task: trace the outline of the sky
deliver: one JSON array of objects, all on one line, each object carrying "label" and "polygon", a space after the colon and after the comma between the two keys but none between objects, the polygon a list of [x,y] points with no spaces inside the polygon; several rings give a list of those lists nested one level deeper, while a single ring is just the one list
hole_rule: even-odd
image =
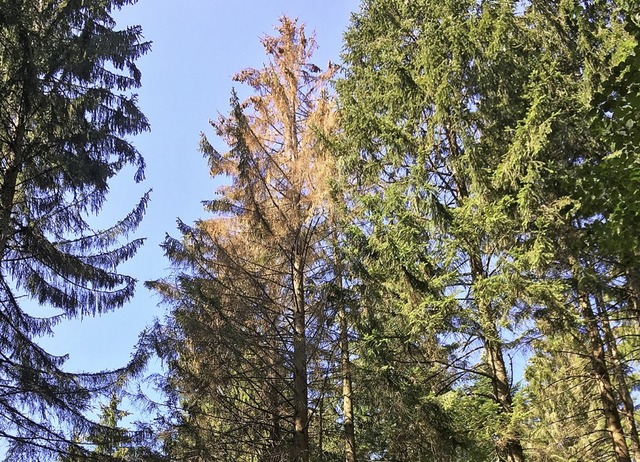
[{"label": "sky", "polygon": [[137,62],[143,74],[142,86],[138,91],[140,107],[151,123],[151,131],[134,137],[133,142],[146,159],[146,180],[139,184],[134,183],[132,170],[122,172],[112,184],[109,200],[98,220],[109,226],[130,211],[145,192],[152,188],[151,200],[144,220],[135,237],[146,237],[146,243],[136,256],[121,268],[138,279],[138,295],[124,307],[96,318],[68,321],[57,327],[54,337],[41,340],[50,353],[70,355],[65,367],[72,372],[91,372],[121,367],[130,359],[140,332],[156,318],[164,317],[166,307],[159,306],[160,298],[143,287],[143,281],[157,279],[169,275],[170,267],[160,247],[166,233],[178,238],[176,223],[177,218],[188,224],[205,217],[201,202],[212,198],[218,183],[210,177],[206,161],[198,151],[199,133],[204,132],[216,148],[224,152],[226,147],[214,134],[208,121],[228,112],[231,89],[236,86],[241,95],[247,91],[231,80],[234,74],[247,67],[259,68],[266,59],[259,38],[274,34],[278,18],[284,14],[306,24],[307,34],[315,30],[318,45],[313,62],[324,69],[328,61],[339,62],[343,33],[349,23],[350,14],[359,8],[359,0],[139,0],[137,4],[125,7],[114,15],[119,28],[139,24],[143,27],[145,39],[153,42],[152,51]]}]

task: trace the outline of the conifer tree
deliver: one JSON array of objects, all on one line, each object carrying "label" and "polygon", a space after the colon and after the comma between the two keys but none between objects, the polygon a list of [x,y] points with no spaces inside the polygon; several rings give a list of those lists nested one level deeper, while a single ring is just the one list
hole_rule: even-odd
[{"label": "conifer tree", "polygon": [[[8,444],[6,460],[41,460],[71,451],[80,456],[89,454],[72,436],[88,434],[98,425],[84,416],[94,394],[104,392],[116,378],[116,372],[75,374],[64,371],[65,358],[50,354],[37,344],[38,337],[51,334],[54,326],[64,319],[95,315],[121,307],[133,295],[135,279],[118,272],[118,265],[133,256],[143,240],[126,240],[126,236],[138,226],[147,202],[146,194],[132,211],[107,230],[94,229],[90,218],[99,212],[107,197],[110,179],[126,166],[134,165],[136,182],[143,178],[144,160],[127,137],[148,129],[147,120],[137,107],[136,96],[129,91],[140,86],[141,75],[134,61],[149,49],[138,26],[117,30],[111,12],[134,1],[130,0],[64,1],[1,0],[0,9],[0,289],[0,435]],[[54,308],[56,313],[33,307],[31,301]]]},{"label": "conifer tree", "polygon": [[211,123],[219,136],[230,146],[230,152],[219,153],[203,135],[202,150],[210,162],[212,175],[229,179],[218,191],[218,197],[207,204],[214,217],[201,220],[193,227],[181,225],[183,240],[167,239],[164,249],[178,271],[176,278],[149,284],[161,292],[173,308],[169,321],[177,336],[177,355],[172,359],[170,380],[183,400],[185,413],[178,428],[177,449],[193,460],[207,460],[214,455],[218,460],[308,461],[314,448],[310,434],[325,378],[321,368],[312,370],[312,366],[322,364],[328,314],[323,288],[334,272],[326,262],[330,204],[327,183],[333,164],[319,135],[332,129],[333,112],[326,83],[335,69],[323,71],[309,61],[316,43],[296,21],[283,17],[276,36],[261,39],[270,61],[261,69],[246,69],[235,76],[235,80],[249,85],[254,93],[242,103],[233,92],[230,113]]},{"label": "conifer tree", "polygon": [[[634,177],[635,168],[622,168],[608,143],[590,129],[591,102],[597,89],[631,48],[624,17],[634,17],[611,2],[476,2],[365,1],[346,36],[346,77],[337,84],[343,108],[342,127],[353,148],[342,157],[353,196],[350,206],[359,221],[360,261],[375,283],[406,298],[398,311],[426,336],[431,336],[452,355],[447,368],[463,372],[458,389],[491,396],[497,415],[484,424],[495,429],[490,436],[499,460],[524,461],[526,450],[526,413],[521,413],[508,363],[517,346],[534,345],[540,355],[550,355],[559,338],[574,338],[575,358],[585,357],[588,373],[582,375],[581,389],[597,389],[599,405],[580,408],[600,411],[601,433],[593,452],[622,461],[630,460],[627,438],[634,428],[625,370],[633,358],[621,356],[621,336],[632,297],[619,296],[634,285],[631,273],[619,261],[635,252],[635,228],[626,224],[637,212],[613,194],[603,193],[606,182],[590,175],[593,169],[604,172],[621,171],[624,178]],[[630,239],[597,239],[603,229]],[[547,317],[558,321],[554,334],[542,329]],[[539,339],[549,334],[549,342],[529,343],[529,332]],[[625,430],[619,409],[625,409],[629,427]],[[433,356],[422,367],[441,361]],[[631,201],[634,192],[619,195]],[[377,308],[379,320],[388,317]],[[415,298],[406,287],[417,289]],[[480,345],[482,355],[473,352]]]},{"label": "conifer tree", "polygon": [[[558,338],[572,338],[576,349],[568,352],[574,356],[577,370],[582,358],[586,358],[588,366],[582,378],[597,390],[599,417],[594,416],[591,422],[603,422],[596,443],[590,442],[591,448],[616,461],[628,461],[638,447],[638,439],[624,363],[631,364],[621,353],[627,340],[618,335],[629,323],[629,298],[623,295],[625,269],[617,249],[623,254],[636,251],[634,240],[620,237],[633,235],[633,231],[621,223],[621,216],[610,205],[618,201],[615,180],[608,191],[601,173],[616,165],[615,146],[593,128],[593,102],[597,97],[597,91],[610,76],[615,75],[615,66],[633,45],[623,11],[613,2],[588,3],[578,2],[542,2],[533,2],[525,13],[533,29],[540,32],[530,36],[540,49],[555,51],[541,54],[539,59],[544,66],[531,75],[525,97],[529,102],[527,113],[518,127],[518,138],[528,141],[508,154],[496,177],[499,181],[518,201],[514,209],[530,233],[524,241],[529,248],[547,249],[544,264],[533,264],[546,280],[555,280],[561,288],[557,294],[559,301],[538,312],[538,324],[542,325],[543,317],[554,319],[557,330],[549,334],[550,342],[537,343],[542,351],[555,344]],[[574,383],[581,372],[568,371],[568,380]],[[576,412],[562,418],[571,419],[580,415]]]},{"label": "conifer tree", "polygon": [[[510,2],[437,2],[365,1],[346,36],[346,77],[337,83],[343,109],[341,122],[353,149],[344,156],[345,171],[351,180],[354,198],[352,210],[366,225],[362,227],[362,260],[368,271],[386,287],[394,286],[403,303],[396,308],[416,335],[429,340],[422,363],[425,371],[441,363],[440,372],[457,371],[458,383],[473,392],[492,395],[496,419],[485,423],[496,431],[491,436],[499,460],[524,461],[524,452],[514,405],[513,384],[509,371],[507,338],[515,334],[524,303],[540,286],[532,284],[511,265],[515,223],[501,211],[490,188],[490,172],[498,164],[505,148],[504,131],[517,123],[522,104],[516,90],[523,80],[521,30]],[[428,397],[429,383],[424,383],[422,392]]]}]

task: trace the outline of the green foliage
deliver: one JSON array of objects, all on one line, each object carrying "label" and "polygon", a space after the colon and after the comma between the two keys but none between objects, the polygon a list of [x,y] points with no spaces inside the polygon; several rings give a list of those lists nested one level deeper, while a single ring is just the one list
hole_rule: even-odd
[{"label": "green foliage", "polygon": [[[88,434],[97,425],[85,417],[91,398],[114,382],[118,373],[70,374],[61,368],[66,358],[50,355],[35,343],[38,336],[51,334],[53,327],[62,319],[94,315],[121,307],[133,295],[135,279],[117,271],[119,264],[131,258],[142,243],[141,239],[125,240],[141,221],[148,198],[146,194],[129,214],[108,229],[94,230],[89,218],[99,212],[107,196],[110,179],[126,166],[134,165],[136,182],[143,178],[144,160],[126,137],[148,129],[147,120],[137,107],[136,96],[129,91],[140,85],[140,72],[133,62],[150,48],[142,39],[140,26],[117,31],[110,11],[134,2],[129,0],[68,1],[2,0],[0,4],[0,211],[0,349],[3,359],[0,365],[3,398],[0,407],[0,431],[8,443],[7,460],[35,460],[68,450],[88,454],[73,440],[73,434]],[[55,308],[59,314],[52,317],[38,317],[26,312],[27,299]]]},{"label": "green foliage", "polygon": [[[342,165],[353,188],[349,189],[353,198],[352,212],[357,218],[358,258],[372,284],[381,283],[381,298],[396,297],[395,307],[408,321],[409,330],[403,333],[432,339],[422,364],[440,363],[443,377],[452,370],[458,386],[485,374],[496,388],[493,396],[506,418],[495,425],[497,435],[487,435],[485,442],[495,438],[497,450],[502,451],[500,440],[517,452],[516,431],[510,428],[511,394],[503,354],[510,348],[505,338],[516,333],[535,292],[548,292],[552,289],[533,281],[530,273],[522,271],[517,258],[520,223],[508,213],[514,202],[493,185],[493,176],[510,149],[522,151],[516,128],[527,106],[521,92],[534,62],[531,44],[526,39],[526,30],[509,2],[389,2],[365,1],[362,13],[356,16],[346,36],[346,77],[336,86],[342,98],[342,124],[348,138]],[[487,350],[482,358],[477,352]]]},{"label": "green foliage", "polygon": [[615,254],[623,265],[629,265],[637,256],[636,250],[640,245],[636,224],[640,221],[640,210],[637,206],[640,200],[640,164],[637,147],[640,142],[640,132],[637,122],[637,116],[640,111],[640,81],[638,77],[640,66],[640,39],[639,10],[632,2],[621,8],[620,14],[624,16],[624,28],[628,35],[611,59],[615,65],[610,74],[592,98],[593,131],[611,146],[611,152],[596,163],[585,164],[577,180],[576,194],[581,204],[581,213],[586,218],[596,218],[589,230],[589,239],[602,248],[604,252]]},{"label": "green foliage", "polygon": [[[461,371],[452,388],[491,397],[496,410],[492,416],[481,399],[474,401],[490,432],[477,442],[482,449],[491,441],[500,460],[523,460],[518,446],[525,446],[528,405],[525,395],[516,395],[505,359],[531,347],[542,356],[552,343],[530,343],[531,338],[576,330],[575,355],[594,355],[587,367],[593,367],[601,344],[613,365],[613,353],[603,342],[604,318],[597,312],[592,320],[582,301],[603,286],[619,294],[625,283],[618,275],[636,270],[629,262],[636,251],[635,163],[611,149],[614,143],[594,133],[592,100],[617,65],[635,48],[629,34],[632,8],[623,11],[611,2],[435,2],[365,1],[346,34],[345,77],[336,83],[341,99],[341,123],[346,137],[340,159],[352,225],[354,257],[370,300],[373,324],[371,347],[394,351],[387,339],[421,335],[436,341],[417,367],[425,371],[436,361],[446,362],[448,371]],[[631,113],[618,108],[618,115],[601,116],[618,127],[630,125]],[[631,302],[624,294],[610,309],[623,311]],[[614,88],[638,73],[626,69]],[[615,103],[628,108],[633,99],[617,100],[613,89]],[[609,452],[599,438],[593,451]],[[627,132],[616,132],[627,143],[632,144]],[[585,374],[581,386],[595,386]],[[611,256],[618,259],[617,267],[611,268]],[[422,392],[429,395],[428,380]]]},{"label": "green foliage", "polygon": [[529,410],[526,435],[531,455],[530,459],[534,461],[561,460],[571,461],[590,460],[605,460],[609,457],[608,446],[601,443],[606,437],[603,419],[598,410],[598,396],[588,377],[589,364],[587,358],[576,352],[581,350],[581,346],[576,344],[575,339],[566,336],[558,335],[549,338],[544,345],[530,361],[526,374],[527,385],[523,391],[523,395]]},{"label": "green foliage", "polygon": [[[638,163],[639,57],[638,12],[634,2],[591,1],[365,0],[346,33],[343,74],[335,84],[339,95],[339,131],[334,125],[331,104],[294,105],[300,114],[314,115],[294,124],[287,86],[298,76],[314,96],[317,68],[309,66],[244,71],[235,78],[252,86],[257,95],[242,103],[233,93],[231,113],[213,125],[231,148],[222,155],[203,137],[202,146],[214,174],[224,174],[230,182],[207,207],[215,216],[190,227],[181,224],[182,240],[166,239],[164,247],[175,270],[172,278],[150,284],[172,305],[167,326],[159,326],[160,347],[171,371],[165,384],[179,405],[169,451],[181,460],[285,460],[294,453],[295,425],[307,418],[312,460],[342,460],[342,403],[337,356],[346,332],[353,372],[357,454],[363,460],[415,461],[629,461],[634,441],[634,406],[624,396],[636,383],[640,301]],[[277,62],[302,40],[284,44],[268,37],[264,45]],[[334,180],[332,158],[317,133],[326,131],[336,153],[342,177]],[[303,374],[309,391],[302,414],[295,404]],[[305,344],[304,375],[294,358]],[[348,324],[339,329],[336,319],[348,313]]]},{"label": "green foliage", "polygon": [[127,460],[132,448],[126,447],[130,440],[125,429],[118,426],[120,421],[130,413],[119,409],[121,400],[114,392],[108,405],[101,405],[101,413],[100,424],[110,430],[104,434],[97,434],[91,437],[92,442],[96,447],[94,451],[97,455],[111,457],[118,459]]}]

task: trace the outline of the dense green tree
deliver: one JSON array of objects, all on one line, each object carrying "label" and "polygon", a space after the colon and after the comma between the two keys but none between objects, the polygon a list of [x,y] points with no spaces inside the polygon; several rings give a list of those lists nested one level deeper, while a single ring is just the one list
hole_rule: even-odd
[{"label": "dense green tree", "polygon": [[97,435],[92,438],[96,447],[94,451],[97,456],[108,456],[121,459],[125,459],[129,456],[130,448],[126,447],[129,440],[126,429],[120,427],[121,420],[128,415],[128,412],[120,409],[121,399],[114,393],[107,405],[101,405],[101,413],[100,424],[111,430],[116,430],[103,435]]},{"label": "dense green tree", "polygon": [[[144,161],[127,137],[149,128],[130,90],[139,86],[141,75],[133,61],[150,49],[138,26],[117,30],[111,12],[135,1],[129,0],[64,1],[0,0],[0,434],[7,445],[6,460],[39,460],[71,450],[80,455],[89,453],[72,436],[89,434],[98,426],[84,415],[94,394],[106,391],[118,373],[74,374],[64,371],[65,357],[53,356],[37,345],[38,336],[49,335],[60,320],[104,313],[122,306],[133,295],[135,279],[118,272],[118,265],[134,255],[143,240],[126,240],[126,235],[138,226],[148,200],[146,195],[128,215],[108,229],[95,230],[90,221],[106,201],[110,179],[126,166],[134,165],[136,182],[143,177]],[[54,312],[33,308],[31,301],[55,308]]]},{"label": "dense green tree", "polygon": [[535,461],[564,460],[572,461],[587,460],[606,460],[610,455],[610,449],[605,432],[605,424],[601,411],[597,392],[589,375],[590,367],[589,360],[585,354],[578,353],[584,348],[579,339],[573,336],[557,332],[551,333],[545,338],[543,345],[534,345],[539,347],[529,362],[526,373],[527,384],[524,388],[523,393],[527,408],[527,430],[525,436],[527,445],[530,449],[528,459]]},{"label": "dense green tree", "polygon": [[625,281],[624,289],[627,294],[627,300],[636,319],[640,319],[640,271],[637,264],[640,241],[636,224],[640,218],[639,202],[640,176],[637,147],[640,140],[640,133],[637,118],[640,108],[638,71],[640,67],[640,21],[638,8],[634,2],[621,2],[618,12],[624,20],[624,27],[629,35],[628,40],[619,44],[611,58],[613,68],[611,73],[598,88],[592,98],[593,129],[598,136],[610,144],[611,150],[607,156],[584,166],[577,182],[576,197],[580,202],[580,212],[583,217],[593,220],[588,227],[587,238],[612,260]]},{"label": "dense green tree", "polygon": [[[518,461],[524,458],[514,407],[512,381],[508,366],[509,336],[516,334],[524,300],[545,289],[514,268],[512,250],[517,245],[514,221],[502,211],[496,193],[491,190],[491,174],[507,148],[505,133],[519,121],[525,103],[517,92],[528,72],[524,29],[514,12],[513,2],[367,2],[355,18],[346,37],[346,76],[339,84],[343,126],[351,146],[344,158],[345,171],[355,187],[353,212],[366,224],[360,227],[364,244],[362,258],[368,272],[387,286],[393,284],[402,303],[399,307],[413,330],[430,339],[431,349],[424,364],[445,364],[447,369],[465,373],[458,376],[459,384],[473,390],[486,377],[496,408],[493,439],[500,459]],[[441,348],[448,356],[435,353]]]},{"label": "dense green tree", "polygon": [[167,460],[163,453],[154,447],[158,440],[158,435],[151,435],[145,434],[148,430],[143,431],[139,429],[135,431],[122,427],[123,420],[132,413],[122,408],[122,398],[114,391],[107,404],[100,404],[99,425],[93,428],[91,434],[76,436],[75,440],[83,446],[91,449],[90,455],[85,453],[77,448],[73,448],[67,453],[58,458],[58,462],[81,462],[87,460],[105,462],[166,462]]},{"label": "dense green tree", "polygon": [[[340,97],[337,129],[326,85],[332,69],[324,73],[309,63],[311,41],[290,20],[282,20],[279,37],[264,38],[270,63],[261,70],[247,69],[235,77],[255,91],[245,102],[232,95],[231,113],[212,124],[231,150],[221,155],[204,137],[202,147],[214,173],[227,180],[207,209],[214,215],[191,226],[180,224],[181,240],[166,238],[165,249],[175,271],[172,277],[151,284],[172,307],[167,325],[159,326],[157,339],[171,370],[166,384],[177,403],[177,422],[167,446],[173,457],[192,460],[264,460],[515,461],[592,460],[627,462],[640,456],[634,397],[639,346],[640,276],[637,226],[638,162],[638,12],[634,2],[571,0],[444,0],[364,0],[346,35],[344,76],[336,82]],[[343,178],[329,190],[326,179],[334,177],[332,151],[336,150]]]},{"label": "dense green tree", "polygon": [[640,167],[637,144],[640,139],[637,118],[640,113],[640,101],[637,96],[640,89],[640,10],[635,2],[620,2],[616,11],[628,35],[618,40],[611,58],[613,70],[592,98],[595,116],[593,126],[595,133],[610,144],[610,154],[580,172],[576,197],[580,200],[580,215],[587,222],[585,239],[592,249],[597,249],[598,260],[607,262],[600,275],[603,282],[595,290],[594,300],[610,362],[625,431],[630,441],[630,449],[634,458],[640,460],[640,443],[635,416],[635,405],[631,393],[632,387],[637,385],[637,378],[629,375],[638,359],[635,339],[640,318],[640,271],[638,264],[640,241],[636,224],[640,218],[640,210],[637,206],[640,188]]},{"label": "dense green tree", "polygon": [[[608,175],[615,175],[615,165],[627,166],[632,157],[618,164],[610,142],[594,134],[591,116],[595,92],[634,45],[624,27],[627,14],[612,2],[534,1],[403,2],[366,0],[346,36],[346,77],[338,83],[347,148],[342,158],[359,247],[358,258],[372,283],[395,295],[391,319],[404,316],[409,322],[397,334],[387,328],[377,333],[379,343],[418,332],[434,346],[422,362],[423,371],[444,360],[436,352],[447,351],[446,369],[462,372],[454,388],[472,395],[491,397],[496,412],[481,424],[495,430],[488,436],[500,460],[524,460],[526,449],[527,402],[517,397],[508,362],[519,346],[533,345],[539,355],[555,354],[552,337],[573,338],[575,367],[585,366],[577,358],[588,358],[580,387],[598,389],[599,406],[581,407],[586,411],[597,409],[604,424],[594,452],[619,460],[629,460],[629,452],[619,408],[632,415],[626,378],[631,359],[616,350],[630,297],[619,297],[633,279],[623,264],[608,248],[617,248],[627,257],[638,249],[633,240],[622,238],[634,232],[634,194],[633,181],[627,193],[606,192],[606,178],[591,177],[590,170],[604,168]],[[379,305],[372,309],[379,325],[388,325],[389,314]],[[604,239],[597,239],[598,223],[605,223]],[[550,341],[529,343],[530,334]],[[627,209],[623,220],[612,211]],[[540,327],[552,319],[552,332]],[[420,392],[427,397],[430,386],[426,382]],[[628,188],[623,179],[617,192]],[[483,408],[483,399],[477,399],[476,408]]]},{"label": "dense green tree", "polygon": [[[581,377],[598,391],[599,411],[604,423],[600,428],[600,437],[589,443],[592,450],[601,452],[601,459],[630,460],[632,451],[638,454],[638,439],[627,377],[631,358],[622,356],[622,324],[629,326],[629,297],[624,295],[626,266],[621,256],[636,252],[637,244],[630,238],[634,231],[620,219],[628,213],[617,214],[615,204],[622,205],[635,194],[622,194],[614,174],[617,154],[614,144],[594,128],[610,116],[593,122],[593,102],[603,84],[616,73],[615,66],[633,47],[634,42],[628,32],[627,15],[613,2],[540,2],[531,3],[524,13],[533,30],[540,32],[531,36],[540,49],[554,52],[541,54],[539,60],[544,65],[532,75],[524,96],[529,102],[527,113],[518,127],[518,136],[529,144],[510,151],[494,179],[518,201],[515,210],[529,234],[524,245],[547,249],[544,263],[535,267],[546,280],[556,280],[561,288],[557,293],[559,304],[550,304],[538,312],[540,321],[546,316],[555,323],[555,331],[547,333],[550,339],[537,345],[542,350],[556,354],[557,336],[573,339],[569,356],[575,359],[576,369],[568,372],[568,377]],[[587,370],[580,371],[580,357],[587,359]],[[578,412],[561,418],[578,417]]]}]

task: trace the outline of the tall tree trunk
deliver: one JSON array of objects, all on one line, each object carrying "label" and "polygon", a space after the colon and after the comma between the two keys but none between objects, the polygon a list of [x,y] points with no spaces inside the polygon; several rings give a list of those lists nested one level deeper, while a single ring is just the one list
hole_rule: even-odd
[{"label": "tall tree trunk", "polygon": [[[513,411],[511,387],[502,349],[502,344],[492,311],[488,303],[476,299],[481,325],[486,359],[490,372],[494,398],[500,407],[500,411],[510,417]],[[519,438],[509,432],[504,440],[497,443],[497,449],[500,459],[507,462],[524,462],[525,460],[523,448]],[[471,263],[473,285],[481,278],[482,274],[481,260],[476,256],[471,256]]]},{"label": "tall tree trunk", "polygon": [[[513,412],[513,407],[511,389],[501,344],[497,336],[497,330],[494,323],[485,318],[485,322],[483,324],[484,346],[487,362],[491,376],[494,398],[500,407],[500,412],[510,417]],[[506,438],[502,441],[498,442],[497,449],[501,460],[511,462],[525,462],[524,452],[520,440],[515,436],[508,434]]]},{"label": "tall tree trunk", "polygon": [[[485,349],[488,363],[491,372],[494,395],[500,407],[502,413],[511,416],[513,412],[512,397],[510,384],[500,342],[488,337],[485,332]],[[523,447],[518,437],[510,435],[501,443],[500,451],[503,455],[504,460],[511,462],[525,462]],[[494,333],[489,333],[490,337]]]},{"label": "tall tree trunk", "polygon": [[3,164],[2,179],[0,189],[0,259],[4,259],[4,255],[13,230],[11,219],[14,209],[18,184],[18,179],[23,168],[25,138],[32,105],[31,100],[37,73],[34,68],[33,54],[29,34],[24,28],[20,27],[19,34],[22,50],[22,79],[20,103],[14,132],[10,140],[2,140],[8,145],[8,152],[2,152]]},{"label": "tall tree trunk", "polygon": [[600,295],[596,300],[599,316],[602,321],[605,343],[611,358],[612,369],[617,385],[619,397],[622,405],[622,416],[626,425],[626,432],[630,440],[631,450],[636,461],[640,461],[640,441],[634,414],[634,403],[630,392],[622,365],[622,360],[619,353],[608,314]]},{"label": "tall tree trunk", "polygon": [[4,258],[4,254],[12,232],[11,219],[15,203],[14,204],[18,176],[22,166],[18,162],[13,162],[3,173],[3,181],[0,190],[0,258]]},{"label": "tall tree trunk", "polygon": [[632,265],[627,264],[625,268],[626,277],[627,283],[627,290],[629,291],[631,306],[637,320],[640,322],[640,270]]},{"label": "tall tree trunk", "polygon": [[345,448],[345,462],[356,462],[356,454],[354,422],[353,395],[351,373],[351,363],[349,353],[348,322],[343,302],[341,303],[340,314],[341,359],[342,379],[343,411]]},{"label": "tall tree trunk", "polygon": [[281,399],[277,383],[278,375],[277,371],[279,358],[278,357],[278,348],[275,340],[277,333],[270,333],[274,339],[268,342],[268,367],[267,380],[264,384],[268,398],[269,411],[271,423],[269,431],[269,444],[270,448],[266,461],[273,462],[281,460],[283,455],[283,443],[281,426],[282,418],[280,409]]},{"label": "tall tree trunk", "polygon": [[306,321],[304,289],[304,256],[297,247],[294,255],[292,272],[294,301],[293,324],[294,331],[293,346],[294,390],[294,462],[309,462],[308,414],[307,356],[306,333]]},{"label": "tall tree trunk", "polygon": [[603,341],[600,335],[598,324],[587,295],[583,293],[579,293],[579,305],[582,316],[586,323],[589,342],[589,355],[600,396],[607,428],[611,438],[617,462],[631,462],[629,451],[625,438],[617,405],[605,358],[605,353]]},{"label": "tall tree trunk", "polygon": [[24,133],[25,130],[22,121],[16,130],[15,140],[14,140],[11,152],[3,153],[4,161],[4,168],[2,174],[2,179],[0,185],[0,258],[4,258],[5,251],[13,230],[11,223],[12,215],[14,211],[18,180],[22,167],[23,158],[20,145],[23,141]]},{"label": "tall tree trunk", "polygon": [[[489,305],[476,299],[481,323],[486,360],[489,367],[494,396],[497,403],[500,407],[500,411],[510,417],[513,411],[511,388],[498,331]],[[501,460],[509,462],[524,462],[525,460],[523,448],[519,438],[509,433],[503,441],[498,442],[496,449]],[[479,279],[482,273],[479,259],[472,258],[472,276],[474,283]]]},{"label": "tall tree trunk", "polygon": [[319,457],[319,461],[322,462],[324,461],[324,399],[325,398],[321,397],[318,403],[318,442],[317,449]]},{"label": "tall tree trunk", "polygon": [[[338,314],[340,325],[340,330],[339,334],[340,340],[341,368],[342,385],[344,440],[345,462],[356,462],[356,454],[353,398],[352,375],[352,370],[350,358],[349,337],[349,323],[346,306],[342,296],[338,298],[339,307]],[[342,264],[337,256],[334,262],[337,284],[341,295],[343,290],[343,271]],[[338,224],[334,216],[333,223],[333,245],[336,251],[339,247],[337,234]]]}]

